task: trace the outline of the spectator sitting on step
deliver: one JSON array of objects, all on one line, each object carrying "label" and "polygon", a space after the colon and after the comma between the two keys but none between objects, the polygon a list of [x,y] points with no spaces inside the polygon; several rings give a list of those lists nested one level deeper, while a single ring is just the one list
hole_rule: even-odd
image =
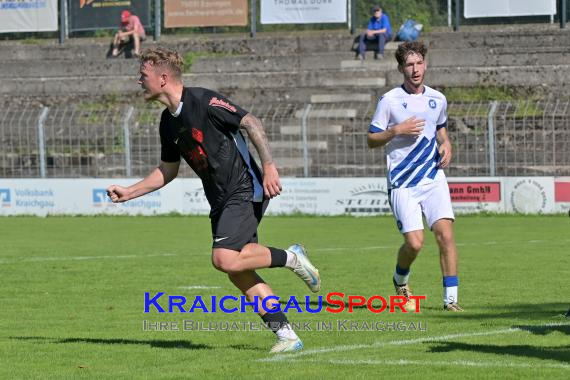
[{"label": "spectator sitting on step", "polygon": [[146,36],[144,28],[138,16],[133,14],[127,10],[123,10],[121,14],[121,25],[118,32],[115,34],[111,56],[116,57],[122,52],[126,45],[131,44],[135,45],[133,54],[137,58],[140,54],[140,48],[141,42],[145,40]]},{"label": "spectator sitting on step", "polygon": [[369,21],[368,26],[366,31],[360,35],[357,57],[362,60],[365,58],[366,44],[367,40],[372,40],[377,41],[378,45],[374,55],[375,59],[382,59],[383,57],[385,44],[391,40],[392,36],[392,31],[388,15],[382,12],[382,9],[378,4],[372,8],[372,16]]}]

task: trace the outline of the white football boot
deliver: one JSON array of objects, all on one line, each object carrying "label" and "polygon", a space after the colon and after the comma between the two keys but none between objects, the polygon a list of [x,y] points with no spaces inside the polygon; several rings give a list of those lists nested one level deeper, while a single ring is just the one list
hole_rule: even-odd
[{"label": "white football boot", "polygon": [[275,345],[271,348],[270,353],[283,353],[299,351],[303,348],[303,343],[299,338],[295,339],[292,339],[284,337],[280,337]]},{"label": "white football boot", "polygon": [[291,246],[286,250],[292,253],[296,256],[296,261],[295,266],[291,270],[306,283],[309,288],[313,293],[317,293],[320,289],[321,283],[319,272],[310,262],[305,249],[303,245],[299,244],[295,244]]}]

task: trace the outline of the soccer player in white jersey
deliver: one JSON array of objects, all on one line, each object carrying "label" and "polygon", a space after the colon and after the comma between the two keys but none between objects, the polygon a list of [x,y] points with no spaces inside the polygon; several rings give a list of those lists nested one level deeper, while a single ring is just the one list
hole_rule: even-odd
[{"label": "soccer player in white jersey", "polygon": [[398,69],[403,75],[403,85],[393,89],[380,98],[368,134],[368,147],[375,148],[386,146],[388,171],[388,183],[390,202],[398,227],[404,238],[404,242],[398,252],[396,268],[393,279],[397,294],[408,297],[407,310],[415,310],[415,301],[409,298],[412,293],[408,284],[411,266],[421,250],[424,240],[422,213],[425,217],[428,226],[434,232],[440,253],[440,262],[443,278],[443,304],[444,310],[457,312],[462,310],[458,303],[457,253],[453,232],[454,213],[452,209],[448,184],[442,169],[449,166],[452,156],[452,148],[446,131],[447,121],[447,102],[444,95],[424,84],[424,76],[426,69],[426,46],[420,42],[405,42],[399,46],[395,54],[398,62]]}]

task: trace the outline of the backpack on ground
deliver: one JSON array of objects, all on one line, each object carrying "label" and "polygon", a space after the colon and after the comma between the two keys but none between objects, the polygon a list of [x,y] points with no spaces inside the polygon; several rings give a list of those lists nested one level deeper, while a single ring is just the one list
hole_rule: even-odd
[{"label": "backpack on ground", "polygon": [[401,26],[398,32],[396,37],[398,41],[413,41],[417,40],[423,27],[423,24],[418,24],[415,20],[411,19],[407,19]]}]

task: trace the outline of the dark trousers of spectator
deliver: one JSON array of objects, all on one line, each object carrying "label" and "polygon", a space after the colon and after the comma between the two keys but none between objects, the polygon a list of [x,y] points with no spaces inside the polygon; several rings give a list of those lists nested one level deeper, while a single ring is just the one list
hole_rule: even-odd
[{"label": "dark trousers of spectator", "polygon": [[366,33],[360,34],[359,47],[359,55],[364,59],[366,48],[366,40],[376,40],[378,44],[377,54],[384,55],[384,49],[385,45],[389,40],[388,36],[384,33],[380,33],[375,35],[369,38]]}]

